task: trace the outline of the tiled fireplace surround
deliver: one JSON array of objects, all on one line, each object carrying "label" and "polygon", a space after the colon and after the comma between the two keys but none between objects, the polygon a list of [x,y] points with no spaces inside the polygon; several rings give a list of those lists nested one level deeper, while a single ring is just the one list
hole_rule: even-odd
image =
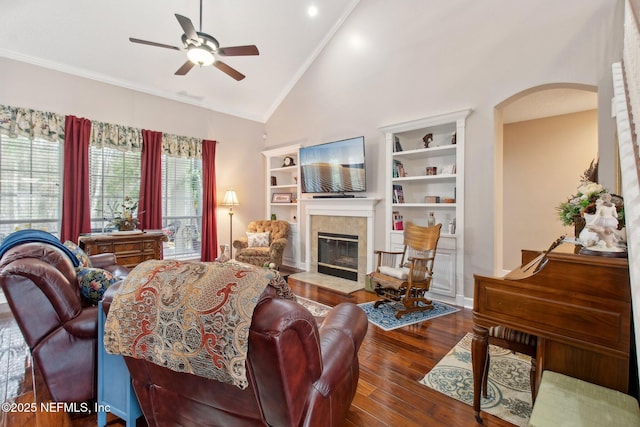
[{"label": "tiled fireplace surround", "polygon": [[318,248],[317,242],[319,231],[324,232],[354,235],[358,235],[358,282],[364,286],[366,274],[372,271],[374,264],[374,256],[373,252],[375,215],[375,205],[379,199],[365,198],[347,198],[343,199],[303,199],[304,206],[306,230],[306,245],[307,261],[306,270],[310,272],[317,272]]}]

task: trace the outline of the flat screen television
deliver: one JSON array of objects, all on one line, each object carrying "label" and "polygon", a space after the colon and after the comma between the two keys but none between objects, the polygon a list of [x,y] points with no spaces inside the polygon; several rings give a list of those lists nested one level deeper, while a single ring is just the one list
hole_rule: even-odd
[{"label": "flat screen television", "polygon": [[300,148],[299,152],[301,173],[301,192],[306,193],[331,193],[336,194],[351,192],[366,192],[365,155],[364,136]]}]

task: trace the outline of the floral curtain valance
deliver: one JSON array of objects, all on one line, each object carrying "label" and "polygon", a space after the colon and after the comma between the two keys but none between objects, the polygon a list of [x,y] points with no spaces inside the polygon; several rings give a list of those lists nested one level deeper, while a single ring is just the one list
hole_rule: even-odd
[{"label": "floral curtain valance", "polygon": [[174,157],[180,157],[202,159],[202,140],[197,138],[175,135],[164,133],[162,140],[162,154]]},{"label": "floral curtain valance", "polygon": [[141,129],[123,126],[102,122],[92,121],[90,141],[90,145],[102,148],[111,148],[123,151],[141,152],[142,148],[142,134]]},{"label": "floral curtain valance", "polygon": [[24,108],[0,105],[0,132],[10,136],[39,137],[51,141],[63,141],[65,130],[65,116],[50,112],[38,111]]},{"label": "floral curtain valance", "polygon": [[[16,107],[0,105],[0,132],[12,136],[40,137],[52,141],[64,141],[65,127],[65,116],[54,113]],[[141,129],[96,121],[92,121],[91,125],[90,146],[105,147],[126,151],[138,152],[142,150],[143,141]],[[202,159],[202,139],[164,133],[162,140],[162,154],[175,157]]]}]

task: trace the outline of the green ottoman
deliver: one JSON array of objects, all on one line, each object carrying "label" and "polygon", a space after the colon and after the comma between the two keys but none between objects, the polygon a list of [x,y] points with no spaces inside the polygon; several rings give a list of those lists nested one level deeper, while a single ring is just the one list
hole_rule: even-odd
[{"label": "green ottoman", "polygon": [[640,412],[638,401],[633,397],[621,392],[590,383],[551,371],[544,370],[528,426],[533,427],[598,426],[605,426],[609,427],[618,426],[640,426]]}]

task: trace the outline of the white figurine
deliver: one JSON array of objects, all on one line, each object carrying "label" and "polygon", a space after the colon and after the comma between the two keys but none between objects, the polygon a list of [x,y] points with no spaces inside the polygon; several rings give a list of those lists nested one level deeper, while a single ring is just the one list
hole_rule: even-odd
[{"label": "white figurine", "polygon": [[611,202],[612,198],[611,194],[605,193],[596,201],[596,210],[595,214],[585,214],[586,225],[585,229],[593,233],[596,233],[599,239],[598,242],[591,238],[587,239],[586,246],[591,249],[595,249],[611,251],[624,251],[616,245],[621,239],[617,232],[618,223],[616,206]]}]

